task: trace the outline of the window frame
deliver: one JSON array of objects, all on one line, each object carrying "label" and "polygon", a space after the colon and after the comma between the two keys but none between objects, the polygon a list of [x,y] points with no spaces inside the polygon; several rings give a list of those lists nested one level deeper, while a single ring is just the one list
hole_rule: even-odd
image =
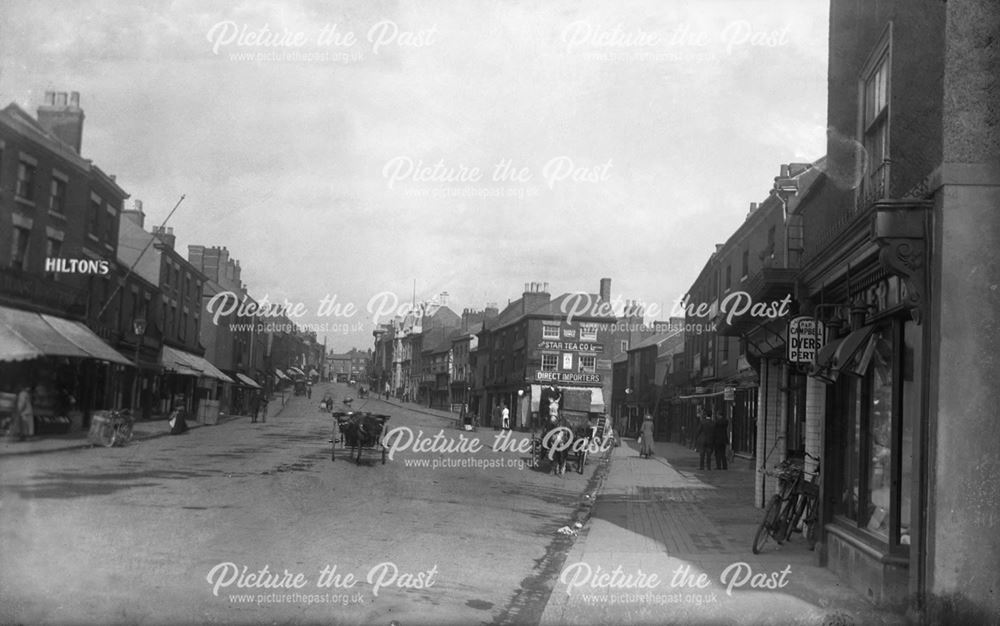
[{"label": "window frame", "polygon": [[580,341],[597,341],[598,337],[598,325],[594,323],[581,323],[578,331],[579,333],[578,337]]},{"label": "window frame", "polygon": [[38,163],[36,159],[24,153],[19,154],[16,180],[14,194],[16,200],[34,205],[36,197],[36,190],[38,182]]}]

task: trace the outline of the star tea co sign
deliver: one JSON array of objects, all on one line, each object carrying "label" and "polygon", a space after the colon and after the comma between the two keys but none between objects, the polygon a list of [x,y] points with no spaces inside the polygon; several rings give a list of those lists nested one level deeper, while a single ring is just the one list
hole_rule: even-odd
[{"label": "star tea co sign", "polygon": [[822,347],[824,339],[824,326],[822,322],[814,318],[806,316],[802,316],[791,319],[788,328],[787,349],[787,357],[790,362],[797,363],[809,363],[814,361],[818,350]]}]

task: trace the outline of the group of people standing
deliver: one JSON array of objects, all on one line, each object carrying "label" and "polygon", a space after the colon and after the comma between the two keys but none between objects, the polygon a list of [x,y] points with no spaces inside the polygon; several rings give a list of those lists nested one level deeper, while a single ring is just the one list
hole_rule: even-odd
[{"label": "group of people standing", "polygon": [[695,444],[699,452],[699,470],[711,470],[713,455],[715,460],[715,470],[728,470],[729,420],[722,414],[713,419],[710,411],[698,407],[699,421],[695,437]]}]

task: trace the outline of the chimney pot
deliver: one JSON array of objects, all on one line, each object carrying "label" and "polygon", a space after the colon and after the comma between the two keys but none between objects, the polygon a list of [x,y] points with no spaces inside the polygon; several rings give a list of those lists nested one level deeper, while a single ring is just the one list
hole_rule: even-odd
[{"label": "chimney pot", "polygon": [[55,106],[55,91],[45,91],[45,104],[49,106]]},{"label": "chimney pot", "polygon": [[600,281],[600,287],[599,294],[600,300],[606,302],[610,302],[611,278],[602,278]]},{"label": "chimney pot", "polygon": [[63,107],[67,105],[67,92],[56,92],[56,106]]},{"label": "chimney pot", "polygon": [[70,95],[70,106],[75,108],[79,108],[80,99],[80,95],[78,91],[73,91]]}]

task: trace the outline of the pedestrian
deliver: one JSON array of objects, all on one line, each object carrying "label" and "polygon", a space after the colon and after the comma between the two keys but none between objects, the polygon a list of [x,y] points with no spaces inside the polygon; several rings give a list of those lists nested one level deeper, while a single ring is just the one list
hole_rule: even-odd
[{"label": "pedestrian", "polygon": [[18,393],[16,400],[16,411],[20,424],[19,441],[34,435],[34,416],[32,398],[32,384],[25,382]]},{"label": "pedestrian", "polygon": [[253,393],[250,399],[250,403],[251,423],[256,423],[258,415],[260,403],[260,393]]},{"label": "pedestrian", "polygon": [[495,429],[499,429],[502,425],[500,421],[500,414],[501,414],[499,401],[494,407],[493,412],[492,410],[491,424]]},{"label": "pedestrian", "polygon": [[728,434],[729,421],[724,414],[720,413],[715,420],[713,431],[713,444],[715,455],[715,459],[716,469],[728,470],[727,447],[729,444],[729,432]]},{"label": "pedestrian", "polygon": [[308,384],[306,388],[307,390],[307,399],[311,399],[311,395],[312,387],[311,383],[309,384]]},{"label": "pedestrian", "polygon": [[699,470],[711,470],[711,466],[714,437],[714,424],[710,414],[700,407],[698,409],[699,421],[695,437],[695,444],[699,452]]},{"label": "pedestrian", "polygon": [[262,410],[261,413],[261,422],[266,424],[266,420],[268,411],[268,407],[269,399],[266,394],[262,394],[261,402],[261,406]]},{"label": "pedestrian", "polygon": [[502,429],[506,430],[510,430],[510,412],[505,403],[501,407],[501,417]]},{"label": "pedestrian", "polygon": [[654,453],[653,444],[653,419],[651,414],[646,413],[641,428],[641,435],[640,456],[647,459],[652,457]]}]

